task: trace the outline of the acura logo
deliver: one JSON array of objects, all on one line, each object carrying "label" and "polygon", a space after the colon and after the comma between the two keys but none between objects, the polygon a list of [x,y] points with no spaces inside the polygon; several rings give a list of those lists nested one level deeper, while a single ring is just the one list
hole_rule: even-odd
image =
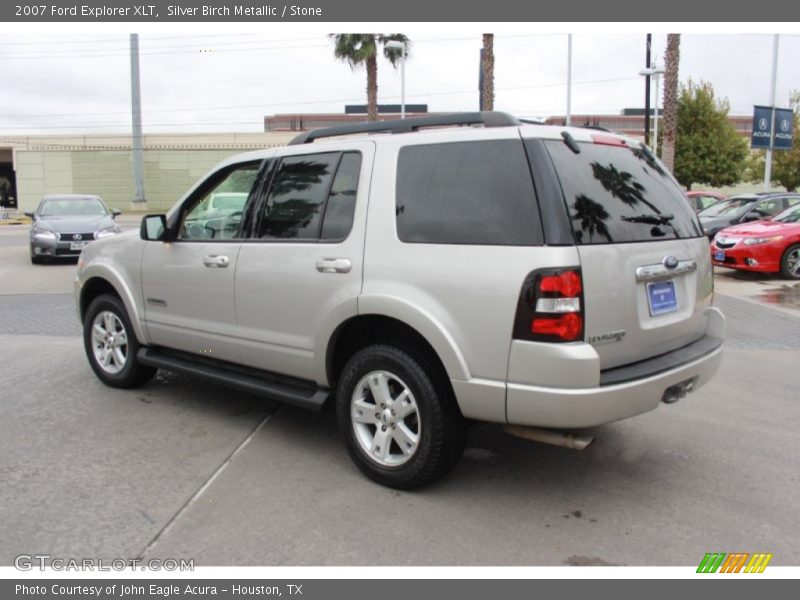
[{"label": "acura logo", "polygon": [[78,241],[82,240],[82,235],[80,234],[74,234],[72,237],[73,240]]},{"label": "acura logo", "polygon": [[662,264],[668,269],[672,270],[678,267],[679,262],[677,258],[671,255],[668,255],[663,259]]}]

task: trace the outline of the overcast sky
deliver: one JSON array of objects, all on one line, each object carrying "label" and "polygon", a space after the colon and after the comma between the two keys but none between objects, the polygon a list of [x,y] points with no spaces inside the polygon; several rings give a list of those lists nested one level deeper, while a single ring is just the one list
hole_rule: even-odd
[{"label": "overcast sky", "polygon": [[[325,34],[311,32],[289,35],[286,31],[263,34],[182,32],[142,34],[140,40],[143,122],[145,133],[220,131],[262,131],[264,115],[280,113],[342,112],[345,103],[365,103],[366,76],[363,68],[354,70],[332,56],[332,43]],[[0,88],[0,135],[126,132],[130,130],[130,82],[128,36],[123,33],[16,35],[7,30],[0,38],[0,62],[3,66]],[[515,32],[495,34],[495,108],[526,117],[565,114],[567,35]],[[427,103],[431,112],[477,110],[480,34],[458,32],[458,23],[440,30],[404,28],[412,43],[406,70],[406,102]],[[732,114],[751,115],[753,104],[768,104],[773,37],[769,35],[683,34],[681,44],[680,78],[709,81],[718,95],[729,99]],[[576,33],[573,37],[573,113],[618,114],[625,107],[643,107],[645,86],[638,73],[645,61],[645,35]],[[791,89],[800,90],[800,35],[781,35],[776,105],[786,107]],[[383,59],[379,64],[379,102],[400,102],[400,75]],[[654,34],[653,52],[663,64],[666,35]]]}]

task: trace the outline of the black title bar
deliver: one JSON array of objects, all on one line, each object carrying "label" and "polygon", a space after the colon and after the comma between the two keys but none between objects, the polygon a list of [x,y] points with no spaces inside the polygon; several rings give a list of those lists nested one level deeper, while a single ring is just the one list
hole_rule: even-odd
[{"label": "black title bar", "polygon": [[757,3],[741,0],[671,0],[667,2],[644,2],[640,0],[564,0],[557,2],[506,0],[493,0],[489,3],[455,1],[405,0],[398,2],[377,2],[373,0],[314,0],[291,2],[270,2],[226,0],[107,0],[103,1],[89,0],[18,0],[0,4],[0,20],[10,22],[248,22],[256,23],[275,22],[505,22],[672,22],[679,21],[716,23],[723,22],[774,22],[785,24],[800,21],[800,3],[783,0],[761,0]]}]

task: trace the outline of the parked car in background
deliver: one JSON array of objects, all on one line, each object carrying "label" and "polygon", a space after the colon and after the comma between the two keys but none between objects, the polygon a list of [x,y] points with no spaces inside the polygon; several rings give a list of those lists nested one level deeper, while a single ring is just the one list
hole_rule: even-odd
[{"label": "parked car in background", "polygon": [[733,196],[712,205],[698,214],[698,216],[706,234],[710,240],[720,231],[724,228],[739,224],[767,219],[800,202],[800,194],[788,193],[771,194],[746,194]]},{"label": "parked car in background", "polygon": [[691,191],[686,194],[693,209],[698,213],[706,209],[712,205],[724,199],[725,195],[717,192],[703,191]]},{"label": "parked car in background", "polygon": [[64,195],[45,195],[34,212],[24,212],[32,221],[30,232],[30,257],[32,263],[39,264],[50,258],[65,257],[78,257],[85,246],[92,241],[120,233],[122,228],[113,220],[121,211],[108,209],[100,197],[93,195]]},{"label": "parked car in background", "polygon": [[715,236],[711,246],[712,260],[715,265],[748,271],[769,272],[780,272],[782,276],[791,279],[800,279],[800,204],[796,204],[771,219],[748,223],[724,229]]}]

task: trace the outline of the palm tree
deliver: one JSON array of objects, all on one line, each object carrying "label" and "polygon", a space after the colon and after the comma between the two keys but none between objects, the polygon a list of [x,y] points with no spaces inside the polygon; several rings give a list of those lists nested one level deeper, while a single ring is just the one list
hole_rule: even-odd
[{"label": "palm tree", "polygon": [[675,143],[677,128],[678,91],[678,81],[680,34],[668,34],[667,41],[665,72],[664,103],[664,122],[661,159],[671,172],[674,168]]},{"label": "palm tree", "polygon": [[352,69],[365,63],[367,74],[367,99],[368,121],[377,121],[377,96],[378,92],[377,73],[377,59],[378,51],[382,46],[383,54],[395,68],[398,62],[403,56],[403,50],[386,48],[385,43],[391,41],[399,41],[407,45],[409,39],[403,34],[384,34],[367,33],[363,34],[331,34],[330,36],[334,41],[334,53],[335,57],[348,63]]},{"label": "palm tree", "polygon": [[481,59],[482,86],[481,93],[482,95],[480,104],[481,110],[488,111],[494,110],[494,65],[493,42],[493,34],[483,34],[483,49],[481,55]]}]

